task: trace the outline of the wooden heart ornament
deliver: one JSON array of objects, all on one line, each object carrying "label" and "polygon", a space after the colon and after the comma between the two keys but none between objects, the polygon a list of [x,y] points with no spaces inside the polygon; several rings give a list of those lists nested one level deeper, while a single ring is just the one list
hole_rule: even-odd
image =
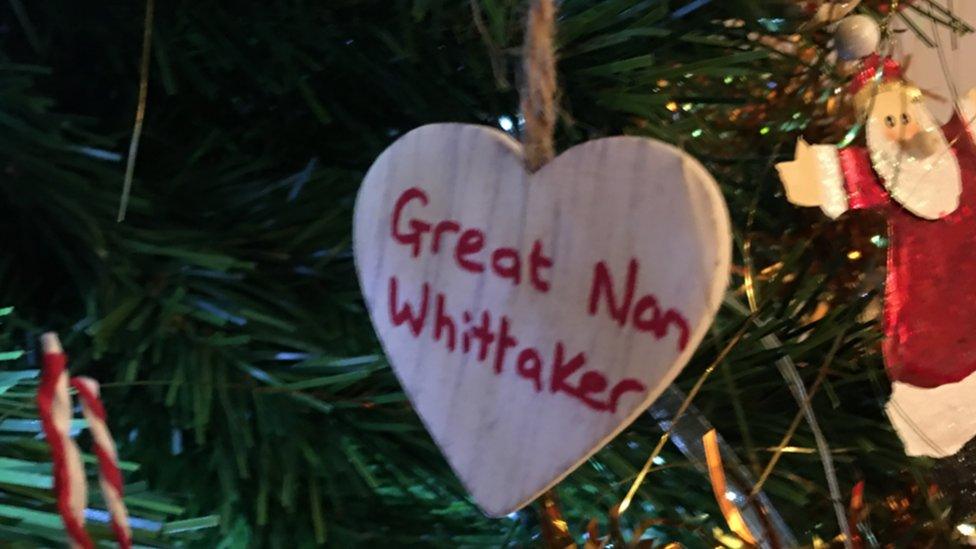
[{"label": "wooden heart ornament", "polygon": [[411,131],[384,151],[369,170],[358,195],[354,218],[354,249],[360,282],[372,320],[394,371],[430,433],[477,504],[489,515],[500,516],[520,508],[567,475],[642,413],[685,366],[715,315],[727,284],[731,249],[729,218],[721,193],[710,174],[692,157],[662,142],[634,137],[614,137],[588,142],[570,149],[534,174],[525,171],[520,145],[500,131],[473,125],[435,124]]}]

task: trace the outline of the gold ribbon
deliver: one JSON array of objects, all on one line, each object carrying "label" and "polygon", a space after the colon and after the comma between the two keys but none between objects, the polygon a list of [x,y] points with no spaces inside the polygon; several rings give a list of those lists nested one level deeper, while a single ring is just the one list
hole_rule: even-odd
[{"label": "gold ribbon", "polygon": [[723,463],[715,429],[711,429],[702,438],[710,480],[716,501],[730,529],[744,541],[752,545],[756,545],[756,540],[749,529],[737,506],[726,497],[727,491],[727,483]]}]

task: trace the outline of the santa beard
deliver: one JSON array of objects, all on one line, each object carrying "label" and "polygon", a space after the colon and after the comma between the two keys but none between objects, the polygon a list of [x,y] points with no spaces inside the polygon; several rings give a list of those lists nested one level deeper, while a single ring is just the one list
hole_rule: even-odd
[{"label": "santa beard", "polygon": [[961,192],[961,177],[957,160],[940,127],[934,122],[930,113],[921,104],[911,104],[906,111],[919,123],[920,131],[908,144],[892,141],[885,134],[884,121],[879,117],[868,117],[866,131],[867,143],[875,170],[881,177],[891,197],[910,212],[922,218],[933,220],[948,215],[957,209]]},{"label": "santa beard", "polygon": [[892,385],[892,395],[885,408],[891,422],[905,446],[906,453],[911,456],[947,457],[956,453],[969,441],[976,437],[976,417],[973,413],[973,396],[976,392],[976,372],[959,381],[931,388],[924,388],[896,381]]}]

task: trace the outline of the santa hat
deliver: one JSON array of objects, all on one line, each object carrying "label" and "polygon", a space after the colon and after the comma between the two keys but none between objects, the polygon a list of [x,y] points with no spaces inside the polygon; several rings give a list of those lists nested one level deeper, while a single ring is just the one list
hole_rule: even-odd
[{"label": "santa hat", "polygon": [[907,88],[912,98],[920,97],[921,93],[914,86],[910,86],[905,83],[901,67],[899,63],[890,57],[881,58],[878,54],[874,53],[863,60],[861,69],[854,77],[849,85],[849,90],[854,99],[855,106],[860,112],[869,106],[874,96],[883,92],[899,88]]}]

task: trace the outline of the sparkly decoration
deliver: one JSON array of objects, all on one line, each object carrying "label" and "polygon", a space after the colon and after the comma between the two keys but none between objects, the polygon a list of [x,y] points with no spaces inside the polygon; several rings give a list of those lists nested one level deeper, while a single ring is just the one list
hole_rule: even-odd
[{"label": "sparkly decoration", "polygon": [[[922,94],[901,79],[901,68],[892,60],[871,56],[853,80],[850,91],[866,128],[867,149],[798,143],[796,161],[777,165],[790,201],[802,205],[819,205],[828,216],[837,217],[849,209],[878,209],[888,214],[889,253],[886,289],[884,356],[894,391],[886,409],[909,455],[951,456],[976,434],[976,303],[976,261],[971,260],[976,241],[976,143],[971,129],[957,116],[940,129],[920,100]],[[976,112],[972,94],[960,99],[959,113]]]},{"label": "sparkly decoration", "polygon": [[852,525],[851,532],[851,542],[856,547],[864,547],[864,541],[859,531],[854,526],[859,524],[869,514],[864,503],[864,494],[865,482],[862,480],[856,483],[852,491],[848,511],[848,520],[850,525]]},{"label": "sparkly decoration", "polygon": [[756,540],[739,510],[733,502],[729,500],[726,479],[716,432],[713,428],[705,434],[702,439],[705,450],[709,476],[715,498],[718,505],[731,530],[743,540],[749,544],[756,545]]},{"label": "sparkly decoration", "polygon": [[950,517],[954,523],[958,523],[957,529],[962,536],[969,537],[976,536],[976,528],[971,523],[962,521],[971,521],[976,518],[972,511],[976,509],[976,466],[976,439],[973,439],[954,455],[938,461],[933,472],[935,481],[943,492],[953,495],[953,503]]},{"label": "sparkly decoration", "polygon": [[836,218],[848,209],[848,198],[843,188],[843,180],[844,176],[841,170],[841,166],[837,156],[830,146],[817,145],[813,147],[823,179],[825,183],[823,199],[821,206],[825,214],[832,218]]}]

